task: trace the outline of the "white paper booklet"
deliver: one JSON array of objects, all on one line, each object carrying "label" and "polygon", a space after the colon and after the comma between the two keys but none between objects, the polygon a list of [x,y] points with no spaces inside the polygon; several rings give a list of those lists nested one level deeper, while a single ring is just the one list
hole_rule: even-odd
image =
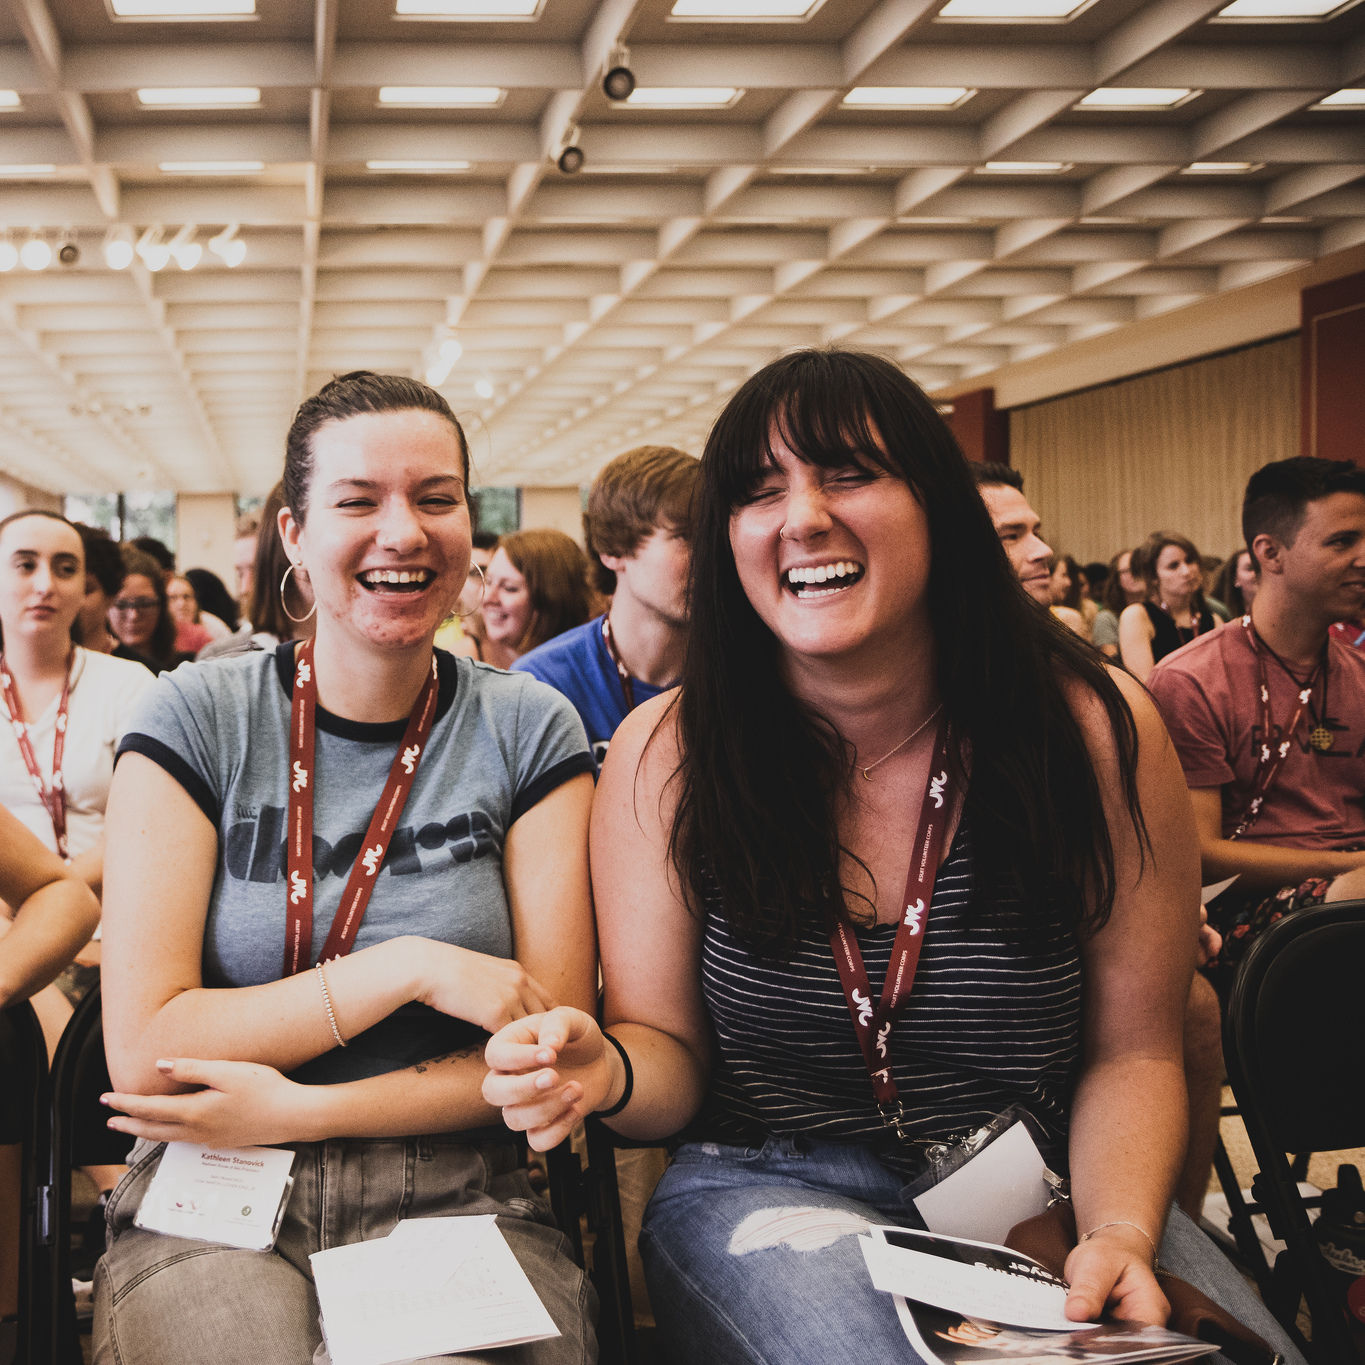
[{"label": "white paper booklet", "polygon": [[1218,1347],[1165,1329],[1115,1322],[1077,1323],[1064,1318],[1065,1283],[1029,1257],[1000,1246],[897,1227],[875,1227],[860,1241],[875,1287],[892,1294],[905,1335],[924,1360],[932,1365],[968,1365],[1027,1360],[1031,1365],[1092,1360],[1112,1365],[1122,1362],[1178,1362],[1214,1353]]},{"label": "white paper booklet", "polygon": [[314,1253],[310,1258],[321,1309],[323,1332],[334,1365],[390,1365],[423,1357],[511,1345],[560,1335],[491,1215],[403,1220],[389,1236]]}]

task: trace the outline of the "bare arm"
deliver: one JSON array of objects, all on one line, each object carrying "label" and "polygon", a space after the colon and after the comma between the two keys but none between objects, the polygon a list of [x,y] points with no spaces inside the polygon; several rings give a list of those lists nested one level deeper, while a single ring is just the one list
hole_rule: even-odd
[{"label": "bare arm", "polygon": [[[700,1107],[709,1069],[708,1032],[700,988],[700,923],[689,911],[666,850],[675,800],[669,778],[678,761],[669,696],[638,707],[615,733],[598,787],[591,826],[590,850],[605,990],[603,1018],[631,1057],[635,1084],[629,1105],[609,1124],[624,1135],[645,1139],[666,1136],[682,1127]],[[613,1105],[622,1095],[626,1075],[616,1050],[605,1044],[593,1018],[588,1013],[556,1011],[543,1020],[525,1019],[506,1028],[490,1042],[487,1055],[492,1070],[484,1094],[502,1108],[509,1127],[526,1130],[533,1146],[542,1150],[557,1143],[585,1114]]]},{"label": "bare arm", "polygon": [[[113,1094],[110,1103],[130,1116],[110,1121],[114,1129],[158,1140],[186,1139],[223,1145],[454,1131],[496,1122],[499,1115],[480,1094],[486,1070],[479,1045],[404,1069],[343,1084],[302,1087],[270,1067],[245,1063],[178,1060],[164,1074],[172,1083],[206,1086],[192,1095],[152,1096]],[[595,983],[595,958],[586,850],[588,811],[592,796],[591,779],[584,774],[556,789],[518,819],[506,835],[503,868],[517,957],[550,994],[536,1008],[558,1001],[591,1008]],[[408,940],[425,953],[448,946],[425,940]],[[469,953],[489,970],[501,960]],[[333,970],[352,958],[328,966],[330,989]]]},{"label": "bare arm", "polygon": [[1205,883],[1212,882],[1237,874],[1240,887],[1248,890],[1263,889],[1268,893],[1280,887],[1295,885],[1311,877],[1333,877],[1365,865],[1365,854],[1327,849],[1298,849],[1252,841],[1234,841],[1222,837],[1222,803],[1221,788],[1190,789]]},{"label": "bare arm", "polygon": [[1083,941],[1084,1000],[1082,1069],[1073,1102],[1070,1138],[1072,1186],[1079,1232],[1100,1229],[1073,1253],[1066,1267],[1073,1289],[1067,1308],[1073,1317],[1094,1317],[1107,1303],[1120,1317],[1163,1322],[1167,1308],[1152,1276],[1153,1244],[1159,1241],[1187,1137],[1181,1025],[1195,958],[1199,902],[1198,857],[1186,790],[1176,754],[1150,698],[1129,679],[1116,675],[1133,711],[1139,734],[1138,793],[1151,841],[1144,855],[1123,803],[1113,742],[1099,705],[1089,697],[1078,706],[1078,717],[1089,738],[1115,854],[1117,895],[1108,923]]},{"label": "bare arm", "polygon": [[1141,603],[1132,603],[1124,609],[1119,618],[1119,656],[1125,668],[1145,684],[1155,665],[1152,647],[1155,632],[1149,616]]},{"label": "bare arm", "polygon": [[[207,1058],[259,1062],[287,1072],[335,1046],[314,971],[257,986],[215,989],[203,987],[201,972],[204,928],[218,852],[216,831],[182,787],[152,761],[130,753],[119,762],[108,803],[104,966],[106,1043],[114,1086],[127,1093],[164,1093],[182,1088],[155,1066],[159,1058]],[[348,955],[325,968],[341,1036],[350,1038],[414,999],[491,1029],[549,1002],[519,964],[424,939],[396,938]]]},{"label": "bare arm", "polygon": [[53,980],[73,959],[99,921],[99,904],[90,890],[9,811],[0,806],[0,899],[16,908],[0,943],[0,1009],[26,999]]}]

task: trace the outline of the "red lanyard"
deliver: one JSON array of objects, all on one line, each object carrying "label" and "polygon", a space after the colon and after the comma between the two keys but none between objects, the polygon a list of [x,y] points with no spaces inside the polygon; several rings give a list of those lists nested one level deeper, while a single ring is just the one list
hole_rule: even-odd
[{"label": "red lanyard", "polygon": [[[311,950],[313,913],[313,768],[317,690],[313,661],[313,639],[298,646],[292,702],[288,817],[285,976],[308,969]],[[416,769],[434,720],[438,692],[436,663],[433,655],[431,670],[410,716],[405,733],[349,877],[320,958],[322,962],[349,953],[353,947],[390,839],[415,780]]]},{"label": "red lanyard", "polygon": [[609,615],[604,615],[602,629],[603,639],[606,650],[616,669],[621,686],[627,712],[633,711],[635,704],[633,680],[625,667],[616,650],[609,623]]},{"label": "red lanyard", "polygon": [[68,722],[69,698],[75,666],[76,651],[72,648],[58,705],[54,729],[51,789],[45,784],[30,738],[13,678],[0,654],[0,684],[20,751],[40,801],[48,812],[52,823],[57,853],[64,860],[69,860],[66,820],[66,805],[63,772],[64,747]]},{"label": "red lanyard", "polygon": [[1319,676],[1325,669],[1325,655],[1307,682],[1299,689],[1297,706],[1287,727],[1279,732],[1273,725],[1270,705],[1268,679],[1263,650],[1248,614],[1240,620],[1258,662],[1261,730],[1261,742],[1251,798],[1238,824],[1230,836],[1233,841],[1240,838],[1255,822],[1262,811],[1264,800],[1291,748],[1293,736],[1310,701]]},{"label": "red lanyard", "polygon": [[913,985],[952,806],[948,760],[953,726],[946,719],[939,726],[906,885],[904,905],[896,933],[881,998],[874,1007],[869,979],[855,936],[842,921],[831,934],[831,945],[856,1033],[879,1109],[900,1138],[911,1140],[903,1127],[902,1108],[890,1066],[890,1033]]}]

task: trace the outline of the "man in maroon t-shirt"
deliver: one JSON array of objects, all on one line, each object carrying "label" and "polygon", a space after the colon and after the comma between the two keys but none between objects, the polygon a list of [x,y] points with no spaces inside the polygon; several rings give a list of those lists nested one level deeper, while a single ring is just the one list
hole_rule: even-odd
[{"label": "man in maroon t-shirt", "polygon": [[1303,457],[1269,464],[1251,476],[1243,506],[1243,533],[1259,568],[1260,584],[1248,618],[1230,622],[1161,661],[1149,682],[1178,752],[1192,796],[1206,883],[1237,875],[1237,882],[1209,906],[1211,920],[1225,937],[1216,983],[1225,990],[1248,944],[1261,928],[1287,910],[1365,893],[1365,656],[1329,635],[1332,622],[1355,617],[1365,606],[1365,471],[1351,464]]}]

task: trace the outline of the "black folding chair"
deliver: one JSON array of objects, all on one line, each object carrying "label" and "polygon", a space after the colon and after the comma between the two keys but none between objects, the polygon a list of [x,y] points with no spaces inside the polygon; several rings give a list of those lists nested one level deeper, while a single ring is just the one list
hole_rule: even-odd
[{"label": "black folding chair", "polygon": [[1365,977],[1365,901],[1350,901],[1295,911],[1272,924],[1249,950],[1234,982],[1224,1019],[1224,1048],[1229,1075],[1258,1165],[1252,1191],[1285,1249],[1276,1260],[1267,1302],[1288,1331],[1297,1336],[1295,1324],[1300,1298],[1306,1300],[1313,1325],[1309,1357],[1322,1365],[1339,1365],[1358,1358],[1344,1314],[1332,1290],[1287,1153],[1332,1152],[1365,1145],[1365,1090],[1356,1058],[1361,982]]},{"label": "black folding chair", "polygon": [[594,1118],[586,1122],[586,1164],[566,1141],[547,1155],[551,1203],[561,1227],[568,1233],[582,1262],[584,1228],[591,1239],[590,1274],[599,1299],[598,1338],[600,1365],[642,1365],[651,1358],[636,1326],[631,1295],[628,1259],[617,1179],[615,1153],[622,1148],[666,1146],[657,1142],[637,1143],[618,1135]]},{"label": "black folding chair", "polygon": [[49,1278],[46,1296],[50,1317],[49,1337],[53,1345],[52,1359],[62,1365],[83,1365],[72,1287],[71,1268],[71,1173],[75,1163],[78,1097],[90,1092],[92,1080],[105,1076],[100,988],[97,982],[78,1004],[61,1037],[53,1057],[50,1083],[52,1112],[49,1141],[45,1156],[44,1180],[50,1194],[52,1249],[45,1262]]},{"label": "black folding chair", "polygon": [[50,1142],[50,1098],[47,1050],[41,1026],[31,1006],[25,1002],[0,1010],[0,1093],[6,1106],[15,1106],[21,1122],[21,1161],[19,1203],[19,1315],[15,1365],[47,1365],[52,1358],[50,1287],[55,1244],[52,1235],[50,1190],[44,1178]]}]

